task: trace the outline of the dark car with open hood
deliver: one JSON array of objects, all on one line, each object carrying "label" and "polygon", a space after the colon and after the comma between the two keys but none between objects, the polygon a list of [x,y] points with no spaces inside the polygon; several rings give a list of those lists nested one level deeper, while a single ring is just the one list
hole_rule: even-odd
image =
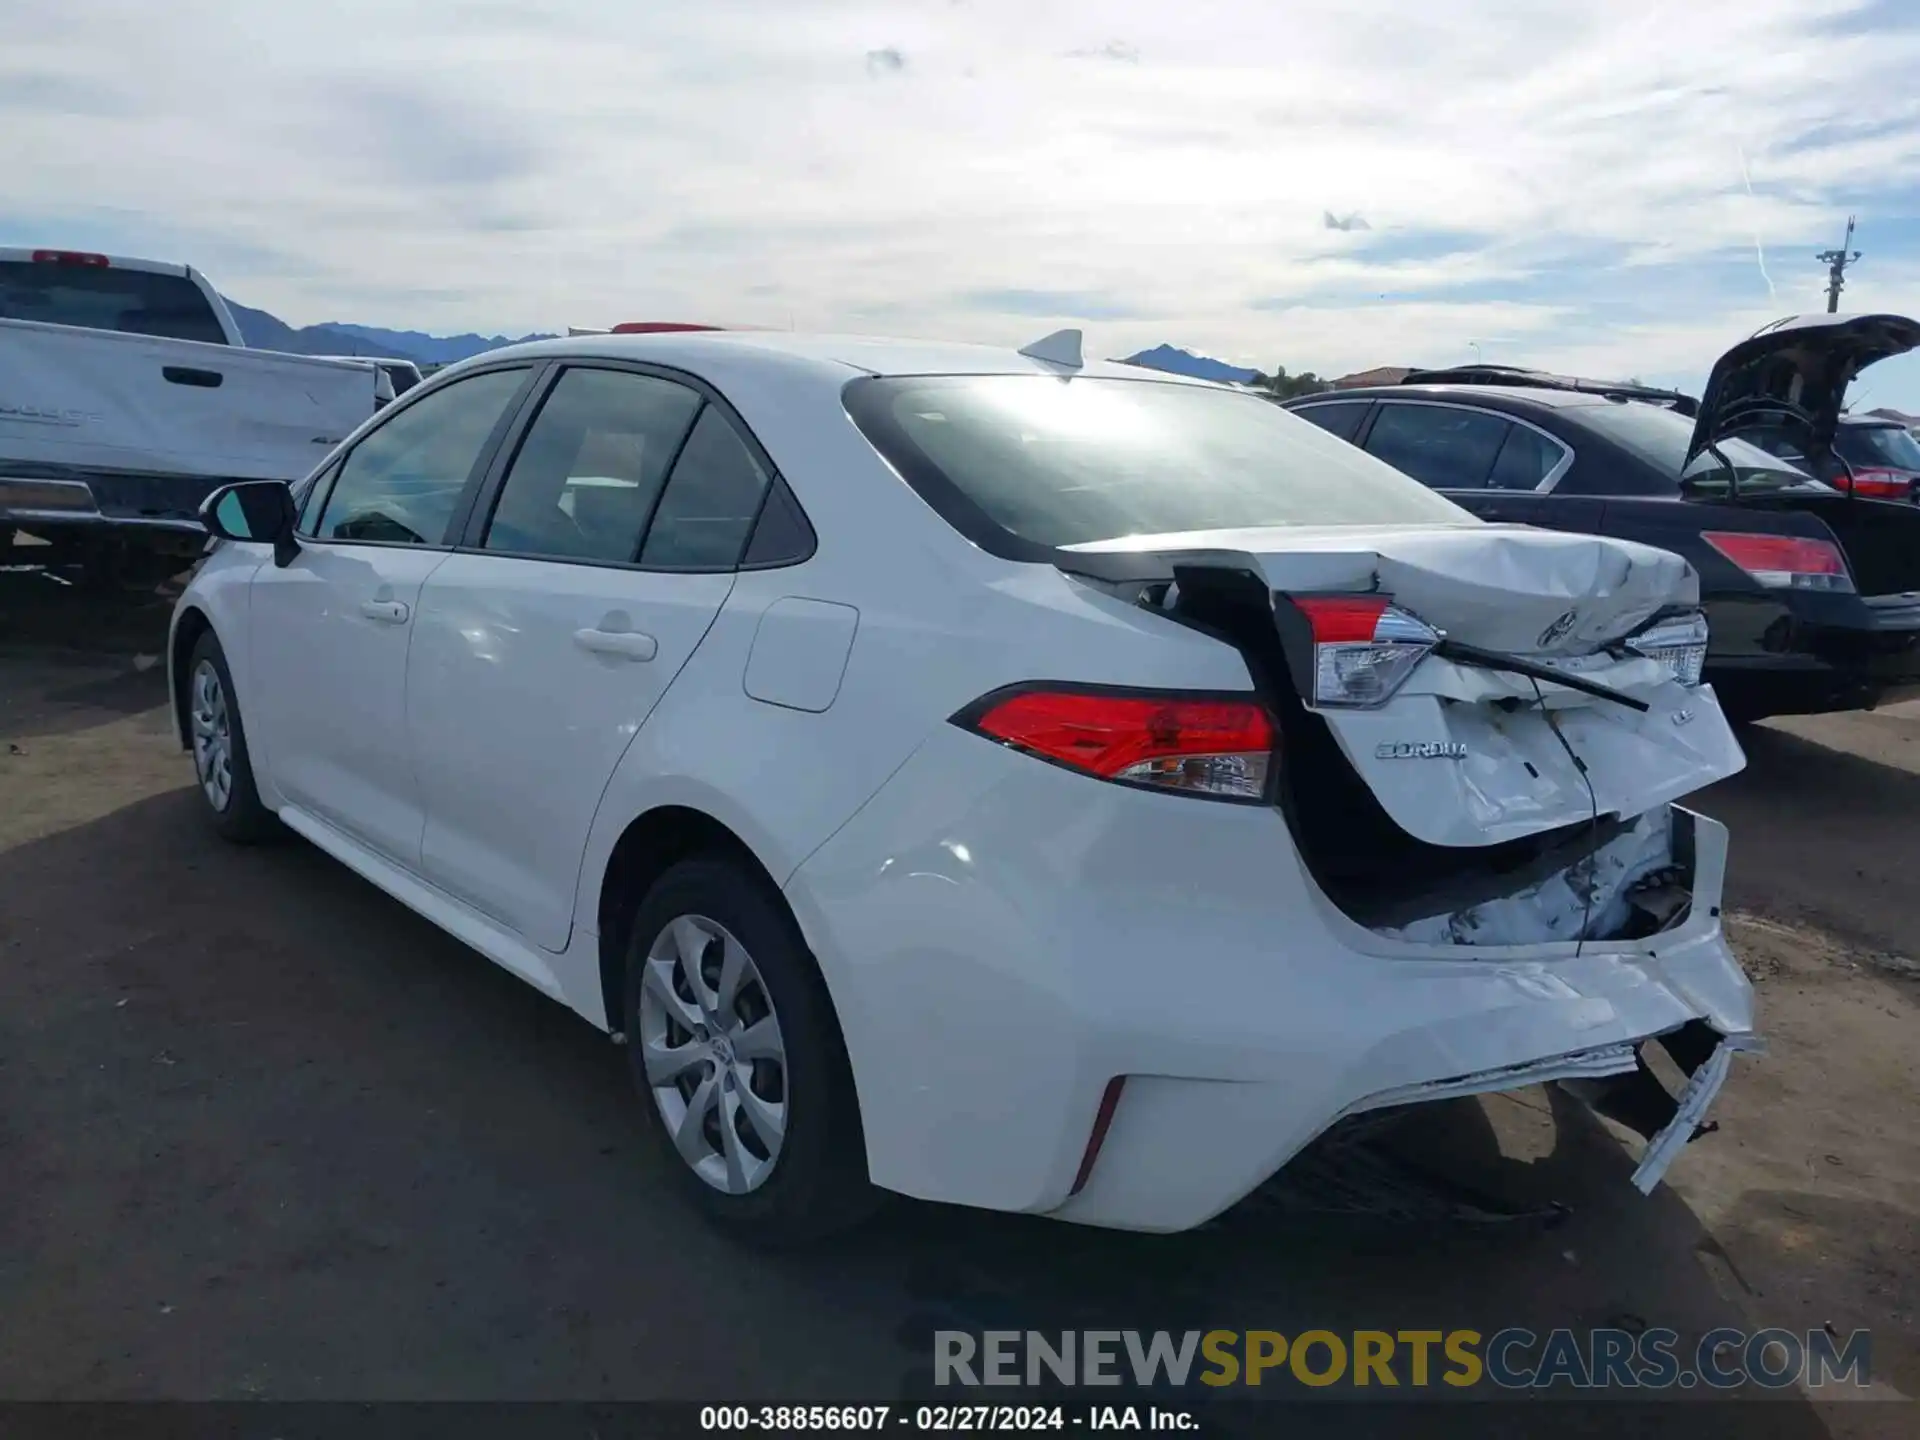
[{"label": "dark car with open hood", "polygon": [[1675,392],[1488,366],[1414,372],[1399,384],[1304,397],[1287,408],[1443,493],[1484,519],[1631,539],[1679,553],[1696,569],[1711,630],[1705,671],[1729,714],[1741,718],[1862,708],[1920,696],[1920,510],[1911,485],[1888,487],[1878,466],[1858,462],[1857,422],[1842,414],[1848,387],[1867,366],[1920,347],[1920,320],[1884,315],[1795,317],[1767,326],[1720,357],[1699,400]]}]

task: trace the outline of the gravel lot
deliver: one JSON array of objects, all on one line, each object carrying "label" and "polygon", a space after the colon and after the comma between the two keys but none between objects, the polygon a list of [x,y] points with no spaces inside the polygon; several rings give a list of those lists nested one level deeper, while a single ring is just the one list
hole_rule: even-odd
[{"label": "gravel lot", "polygon": [[[1920,1060],[1920,708],[1766,726],[1752,737],[1749,770],[1700,801],[1735,828],[1729,928],[1760,989],[1773,1055],[1735,1068],[1712,1134],[1688,1149],[1663,1190],[1642,1200],[1625,1183],[1633,1160],[1610,1130],[1539,1093],[1445,1106],[1400,1153],[1513,1205],[1562,1200],[1572,1211],[1559,1225],[1337,1214],[1324,1186],[1277,1193],[1189,1237],[1130,1237],[923,1205],[897,1205],[878,1226],[822,1255],[771,1258],[738,1252],[685,1214],[639,1140],[633,1099],[616,1051],[586,1026],[300,842],[235,851],[205,829],[163,713],[162,607],[101,606],[29,574],[0,574],[0,1398],[898,1398],[924,1385],[934,1327],[1304,1328],[1605,1325],[1871,1327],[1880,1392],[1920,1396]],[[1806,1433],[1913,1433],[1905,1406],[1794,1407]]]}]

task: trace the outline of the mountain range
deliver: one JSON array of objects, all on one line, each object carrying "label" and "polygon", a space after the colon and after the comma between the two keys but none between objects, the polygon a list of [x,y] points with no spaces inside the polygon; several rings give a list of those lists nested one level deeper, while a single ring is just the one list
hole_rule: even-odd
[{"label": "mountain range", "polygon": [[1249,384],[1257,378],[1258,371],[1238,367],[1164,343],[1125,358],[1123,363],[1220,383]]},{"label": "mountain range", "polygon": [[295,328],[266,311],[249,307],[223,296],[248,347],[311,355],[356,355],[413,361],[422,365],[446,365],[489,350],[527,340],[553,338],[549,335],[485,336],[472,333],[443,337],[417,331],[397,330],[339,322],[328,322]]},{"label": "mountain range", "polygon": [[[268,312],[225,299],[248,347],[311,355],[355,355],[408,360],[423,365],[447,365],[485,351],[529,340],[554,338],[543,333],[515,337],[469,333],[442,337],[419,331],[399,330],[341,322],[327,322],[295,328]],[[1246,384],[1256,379],[1257,371],[1238,367],[1164,343],[1127,357],[1123,363],[1216,382]]]}]

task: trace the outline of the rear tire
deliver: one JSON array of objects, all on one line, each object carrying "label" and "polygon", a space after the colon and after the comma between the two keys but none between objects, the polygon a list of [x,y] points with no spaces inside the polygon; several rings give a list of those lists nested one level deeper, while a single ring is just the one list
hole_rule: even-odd
[{"label": "rear tire", "polygon": [[245,732],[236,694],[221,645],[210,629],[197,640],[187,666],[187,704],[189,741],[196,769],[197,789],[217,833],[230,842],[251,845],[278,835],[278,819],[262,804],[255,784]]},{"label": "rear tire", "polygon": [[627,1054],[650,1134],[688,1199],[709,1219],[745,1243],[774,1249],[806,1244],[854,1227],[874,1213],[882,1194],[869,1183],[853,1076],[825,985],[791,915],[765,880],[723,855],[684,860],[667,871],[645,895],[629,931],[623,1016]]}]

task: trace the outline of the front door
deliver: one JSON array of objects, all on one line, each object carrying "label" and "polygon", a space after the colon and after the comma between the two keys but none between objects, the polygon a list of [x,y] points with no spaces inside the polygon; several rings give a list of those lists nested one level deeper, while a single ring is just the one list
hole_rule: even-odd
[{"label": "front door", "polygon": [[310,496],[299,552],[285,569],[265,564],[252,581],[251,661],[257,684],[255,729],[272,784],[286,800],[403,867],[417,867],[422,815],[405,717],[406,669],[423,582],[449,555],[449,531],[529,371],[520,367],[480,373],[426,393],[362,436],[335,471],[327,494]]},{"label": "front door", "polygon": [[568,944],[581,860],[601,795],[631,741],[706,634],[733,586],[735,571],[769,476],[726,413],[677,381],[628,370],[573,365],[558,373],[500,486],[489,518],[469,528],[473,541],[432,572],[422,592],[409,676],[408,720],[426,812],[421,868],[426,878],[541,947],[558,952]]}]

